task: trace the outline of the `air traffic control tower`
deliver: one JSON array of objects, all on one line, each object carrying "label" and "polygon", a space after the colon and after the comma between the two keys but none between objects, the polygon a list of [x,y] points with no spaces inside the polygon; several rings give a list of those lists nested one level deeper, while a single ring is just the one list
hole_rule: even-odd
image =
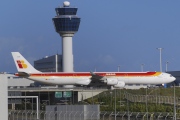
[{"label": "air traffic control tower", "polygon": [[70,3],[67,1],[66,0],[63,4],[63,7],[61,7],[55,8],[55,9],[57,16],[54,17],[53,20],[56,32],[59,33],[62,38],[62,67],[63,67],[62,71],[65,72],[73,72],[73,59],[72,38],[74,35],[78,30],[80,22],[80,18],[76,15],[78,8],[72,7],[70,7]]}]

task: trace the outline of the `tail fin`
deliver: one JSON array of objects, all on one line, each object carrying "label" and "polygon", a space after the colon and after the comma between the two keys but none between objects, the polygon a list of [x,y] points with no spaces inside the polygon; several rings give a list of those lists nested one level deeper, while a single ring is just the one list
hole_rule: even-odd
[{"label": "tail fin", "polygon": [[41,73],[41,72],[35,69],[19,52],[11,52],[15,63],[16,67],[18,71],[18,72],[33,73]]}]

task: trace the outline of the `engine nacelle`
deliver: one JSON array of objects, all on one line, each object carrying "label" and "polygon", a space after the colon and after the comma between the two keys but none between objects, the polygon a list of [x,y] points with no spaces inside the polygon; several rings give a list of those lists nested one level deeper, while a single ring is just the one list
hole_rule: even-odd
[{"label": "engine nacelle", "polygon": [[117,85],[118,84],[118,80],[114,78],[108,78],[107,81],[107,85]]},{"label": "engine nacelle", "polygon": [[76,84],[81,85],[90,85],[88,84],[92,81],[89,79],[81,79],[83,80],[78,80],[80,81],[76,82]]},{"label": "engine nacelle", "polygon": [[116,88],[124,88],[125,86],[125,82],[121,81],[117,81],[119,82],[115,85],[113,86]]}]

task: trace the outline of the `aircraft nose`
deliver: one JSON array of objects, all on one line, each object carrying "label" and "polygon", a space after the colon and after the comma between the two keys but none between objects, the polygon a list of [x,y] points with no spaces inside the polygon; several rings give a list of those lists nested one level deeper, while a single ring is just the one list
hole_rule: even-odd
[{"label": "aircraft nose", "polygon": [[172,77],[172,82],[176,80],[176,78],[174,77]]},{"label": "aircraft nose", "polygon": [[176,78],[172,76],[171,76],[169,80],[168,79],[169,82],[167,83],[173,82],[177,79]]}]

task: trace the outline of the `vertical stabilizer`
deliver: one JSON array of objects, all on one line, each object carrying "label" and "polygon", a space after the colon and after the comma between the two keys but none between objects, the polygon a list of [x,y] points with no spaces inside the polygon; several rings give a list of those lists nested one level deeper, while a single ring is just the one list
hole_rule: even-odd
[{"label": "vertical stabilizer", "polygon": [[19,52],[11,52],[15,63],[16,67],[18,71],[18,72],[33,73],[41,73],[41,72],[35,69]]}]

